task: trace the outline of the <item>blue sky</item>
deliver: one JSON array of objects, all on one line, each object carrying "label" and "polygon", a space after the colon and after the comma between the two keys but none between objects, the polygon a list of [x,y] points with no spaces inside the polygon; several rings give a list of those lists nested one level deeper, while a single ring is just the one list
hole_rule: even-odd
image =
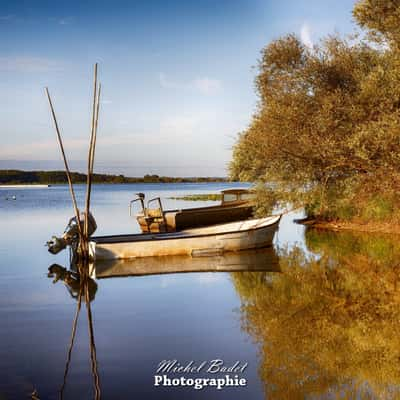
[{"label": "blue sky", "polygon": [[344,34],[353,32],[351,11],[355,2],[348,0],[290,0],[272,1],[268,0],[128,1],[68,1],[0,1],[0,168],[50,169],[62,167],[44,89],[49,86],[73,170],[84,170],[90,126],[93,63],[99,62],[99,74],[103,88],[95,166],[97,172],[121,173],[132,176],[140,176],[146,173],[176,176],[224,176],[236,135],[248,125],[258,99],[254,90],[254,79],[260,51],[270,41],[290,32],[298,34],[307,46],[317,42],[324,35],[335,32]]}]

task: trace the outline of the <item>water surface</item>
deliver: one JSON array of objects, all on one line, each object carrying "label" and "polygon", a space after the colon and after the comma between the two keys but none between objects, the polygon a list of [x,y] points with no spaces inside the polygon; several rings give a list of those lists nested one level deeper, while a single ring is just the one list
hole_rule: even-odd
[{"label": "water surface", "polygon": [[[118,277],[97,279],[92,288],[91,307],[101,398],[108,399],[142,398],[161,399],[272,399],[399,398],[399,359],[400,355],[398,270],[399,248],[397,238],[307,230],[292,223],[293,214],[283,218],[274,246],[278,267],[266,264],[265,271],[175,273],[160,275]],[[61,185],[43,189],[0,190],[1,245],[0,294],[0,398],[9,399],[29,398],[35,388],[41,399],[56,399],[60,397],[77,300],[60,279],[55,285],[47,275],[49,266],[56,263],[69,269],[68,252],[53,257],[43,245],[54,234],[60,234],[73,213],[67,186]],[[138,229],[136,222],[128,217],[128,204],[136,192],[145,192],[147,198],[161,196],[166,208],[183,208],[214,203],[176,201],[168,198],[185,194],[214,193],[239,184],[196,184],[94,185],[92,210],[98,224],[97,234],[136,233]],[[222,389],[154,388],[154,376],[159,361],[171,359],[183,362],[223,359],[227,365],[237,361],[249,363],[242,376],[247,379],[247,387]],[[86,306],[83,301],[63,397],[67,399],[91,399],[95,394]],[[85,187],[77,186],[78,203],[83,204]],[[6,200],[14,195],[17,200]]]}]

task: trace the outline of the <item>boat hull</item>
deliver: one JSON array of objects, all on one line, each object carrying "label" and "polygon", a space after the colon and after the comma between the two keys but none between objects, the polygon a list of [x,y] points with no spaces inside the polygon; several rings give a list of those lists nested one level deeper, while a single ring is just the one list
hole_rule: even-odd
[{"label": "boat hull", "polygon": [[141,257],[175,256],[179,255],[198,256],[205,256],[222,254],[226,252],[260,248],[272,245],[273,238],[279,224],[280,216],[261,219],[242,221],[234,223],[217,225],[211,227],[191,229],[173,233],[108,236],[93,238],[90,244],[90,255],[93,260],[127,259]]}]

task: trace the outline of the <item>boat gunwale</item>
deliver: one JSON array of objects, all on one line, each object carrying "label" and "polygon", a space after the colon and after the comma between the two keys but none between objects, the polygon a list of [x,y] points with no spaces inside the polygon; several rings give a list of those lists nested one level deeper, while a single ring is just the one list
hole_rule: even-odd
[{"label": "boat gunwale", "polygon": [[[204,212],[213,211],[219,209],[226,209],[230,208],[233,209],[240,208],[253,207],[248,200],[240,200],[242,201],[237,201],[229,203],[213,205],[211,206],[197,207],[177,209],[172,209],[164,210],[164,216],[171,213],[182,214],[180,213],[189,214],[195,212],[201,213]],[[135,215],[137,219],[138,218],[145,218],[143,212],[140,212]]]}]

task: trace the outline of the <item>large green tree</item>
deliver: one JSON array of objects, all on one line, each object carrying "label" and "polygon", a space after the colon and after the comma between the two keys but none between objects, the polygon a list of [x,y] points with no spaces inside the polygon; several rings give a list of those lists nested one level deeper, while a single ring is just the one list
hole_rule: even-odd
[{"label": "large green tree", "polygon": [[258,107],[249,127],[238,136],[230,166],[231,177],[235,179],[266,182],[270,183],[281,200],[299,201],[305,206],[309,213],[327,217],[340,215],[344,208],[352,216],[363,211],[348,208],[358,198],[376,202],[376,196],[382,196],[392,203],[398,201],[397,195],[400,185],[400,89],[400,2],[385,0],[358,1],[354,9],[354,16],[359,25],[367,30],[368,35],[351,38],[327,37],[311,49],[306,47],[293,33],[270,43],[262,50],[256,86],[259,97]]}]

